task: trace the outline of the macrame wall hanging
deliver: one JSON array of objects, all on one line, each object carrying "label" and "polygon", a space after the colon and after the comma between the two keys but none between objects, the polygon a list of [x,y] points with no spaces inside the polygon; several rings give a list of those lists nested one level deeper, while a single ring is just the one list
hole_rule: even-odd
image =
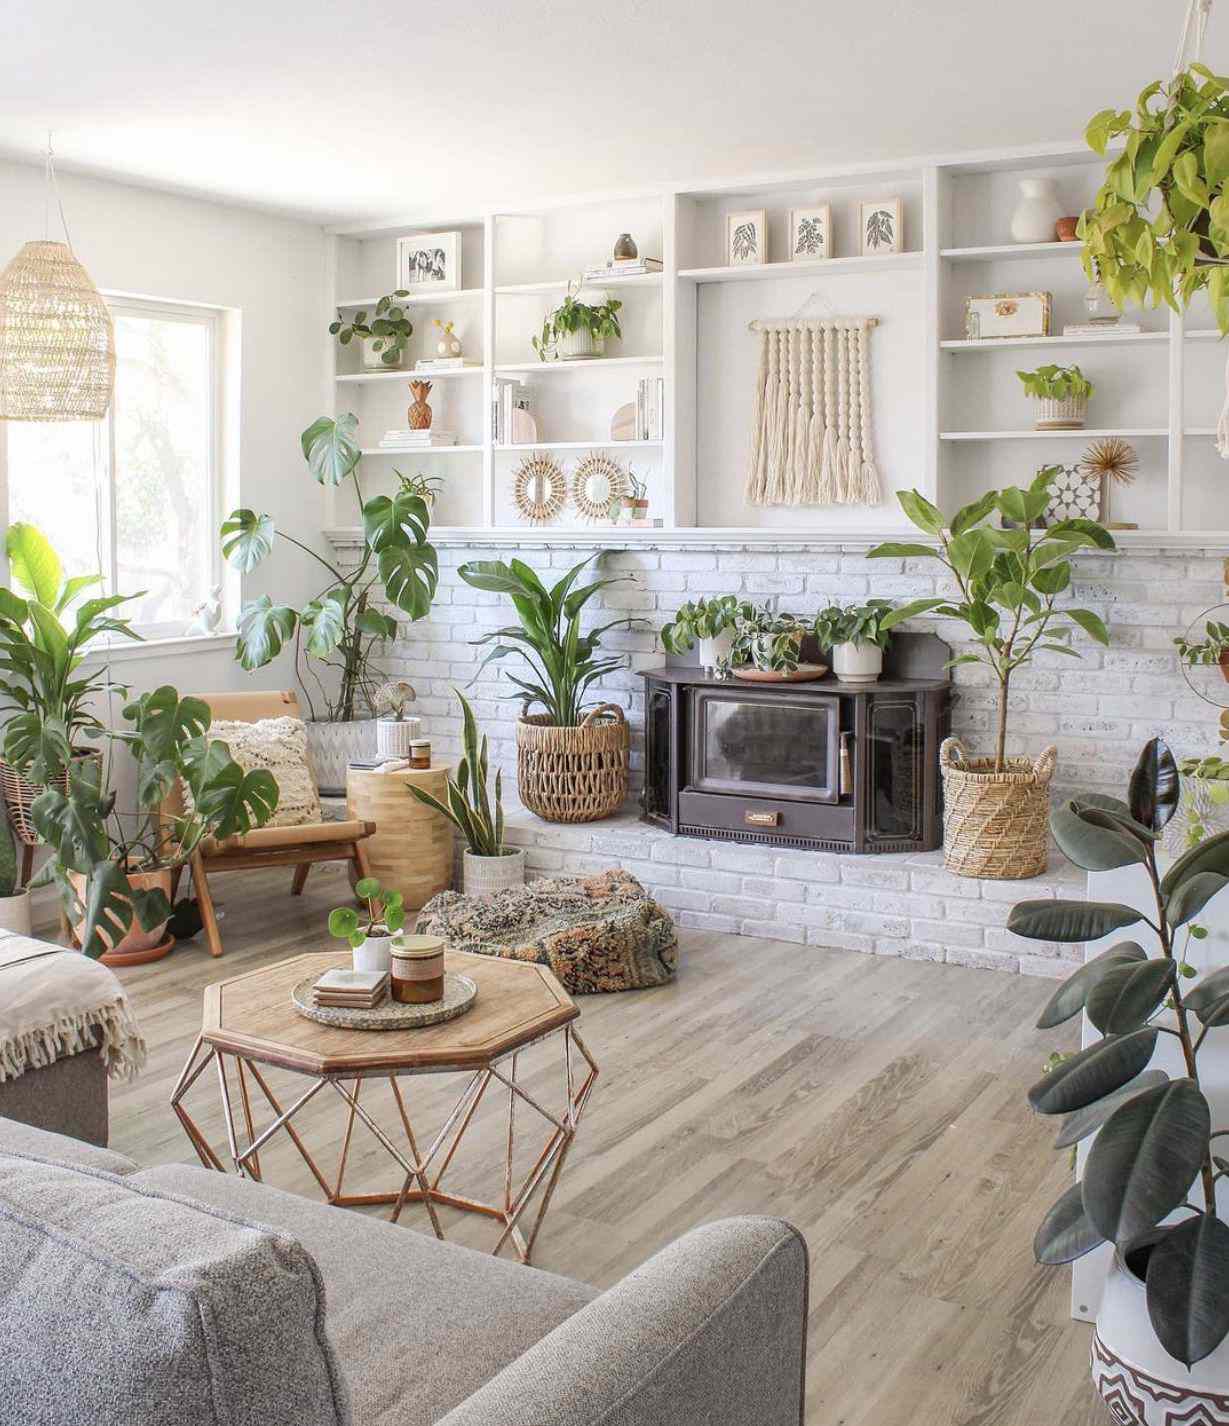
[{"label": "macrame wall hanging", "polygon": [[883,496],[872,448],[869,373],[869,338],[879,319],[873,317],[755,320],[749,324],[760,344],[751,456],[746,485],[747,500],[755,505],[879,504]]}]

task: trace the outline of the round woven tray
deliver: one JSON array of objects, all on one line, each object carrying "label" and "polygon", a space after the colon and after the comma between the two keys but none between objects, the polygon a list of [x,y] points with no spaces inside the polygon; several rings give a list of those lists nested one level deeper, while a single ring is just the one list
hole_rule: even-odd
[{"label": "round woven tray", "polygon": [[292,1002],[297,1012],[306,1018],[334,1028],[368,1031],[392,1031],[431,1026],[457,1018],[471,1008],[477,998],[477,984],[467,976],[446,972],[443,999],[438,1001],[420,1004],[407,1004],[390,999],[371,1009],[344,1007],[317,1007],[312,1001],[312,991],[320,975],[311,975],[296,983],[291,992]]}]

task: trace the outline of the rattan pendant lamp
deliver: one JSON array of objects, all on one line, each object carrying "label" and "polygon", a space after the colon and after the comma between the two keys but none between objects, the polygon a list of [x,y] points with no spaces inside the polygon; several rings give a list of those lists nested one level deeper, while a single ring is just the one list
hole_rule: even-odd
[{"label": "rattan pendant lamp", "polygon": [[0,420],[47,421],[99,420],[107,414],[114,388],[115,354],[113,325],[109,310],[90,277],[74,255],[55,178],[52,148],[48,141],[46,171],[47,198],[54,194],[66,241],[27,241],[0,275]]}]

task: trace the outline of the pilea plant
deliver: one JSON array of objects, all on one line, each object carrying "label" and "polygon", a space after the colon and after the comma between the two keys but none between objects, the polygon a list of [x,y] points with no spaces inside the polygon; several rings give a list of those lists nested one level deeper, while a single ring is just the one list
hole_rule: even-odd
[{"label": "pilea plant", "polygon": [[389,367],[398,367],[414,329],[402,306],[397,305],[397,300],[411,296],[407,290],[398,290],[379,299],[370,322],[366,310],[357,311],[350,322],[344,322],[339,310],[336,320],[329,325],[329,332],[337,337],[342,346],[348,345],[355,336],[372,339],[372,350],[379,354],[381,363]]},{"label": "pilea plant", "polygon": [[674,619],[666,624],[661,631],[662,643],[668,652],[678,655],[686,654],[698,640],[711,639],[734,628],[739,618],[751,619],[755,612],[752,604],[733,595],[724,595],[690,601],[680,607]]},{"label": "pilea plant", "polygon": [[574,292],[571,284],[563,301],[546,316],[539,335],[530,340],[541,361],[551,360],[561,337],[587,331],[596,344],[610,338],[621,338],[622,334],[618,313],[623,305],[621,301],[609,298],[597,305],[587,304],[578,300],[584,286],[578,283]]},{"label": "pilea plant", "polygon": [[331,936],[347,941],[354,949],[360,948],[369,937],[395,933],[405,925],[405,914],[402,893],[384,889],[379,881],[372,877],[358,879],[354,888],[356,896],[365,904],[361,910],[349,905],[333,909],[328,916],[328,929]]},{"label": "pilea plant", "polygon": [[[1229,832],[1208,838],[1160,873],[1155,844],[1178,805],[1178,769],[1166,744],[1155,738],[1146,745],[1131,776],[1126,800],[1089,792],[1064,803],[1052,814],[1051,828],[1058,846],[1075,865],[1095,872],[1139,865],[1152,891],[1151,915],[1124,904],[1057,900],[1023,901],[1010,912],[1009,930],[1030,939],[1079,944],[1143,925],[1156,940],[1151,952],[1133,940],[1120,941],[1088,962],[1059,987],[1043,1011],[1037,1027],[1052,1028],[1084,1011],[1101,1038],[1072,1056],[1052,1058],[1050,1069],[1027,1095],[1034,1111],[1063,1117],[1055,1147],[1068,1147],[1097,1131],[1080,1180],[1063,1194],[1045,1216],[1033,1244],[1038,1262],[1049,1265],[1071,1262],[1106,1241],[1115,1244],[1130,1270],[1145,1281],[1150,1321],[1164,1350],[1189,1366],[1209,1355],[1229,1333],[1229,1227],[1216,1212],[1215,1181],[1229,1174],[1229,1161],[1215,1150],[1228,1129],[1213,1130],[1211,1111],[1200,1084],[1199,1055],[1211,1031],[1229,1025],[1229,967],[1207,972],[1185,993],[1180,982],[1192,971],[1177,943],[1210,899],[1229,884]],[[1161,1034],[1177,1040],[1185,1075],[1175,1078],[1149,1065]]]},{"label": "pilea plant", "polygon": [[1088,398],[1094,393],[1095,387],[1083,374],[1080,368],[1074,365],[1066,367],[1048,363],[1031,372],[1018,371],[1017,375],[1022,383],[1026,394],[1030,397],[1063,401],[1070,399]]},{"label": "pilea plant", "polygon": [[821,610],[815,621],[814,631],[821,648],[830,650],[840,644],[849,643],[859,646],[871,644],[881,649],[886,648],[891,639],[891,628],[883,622],[894,606],[890,600],[872,599],[864,603],[845,606],[833,605]]}]

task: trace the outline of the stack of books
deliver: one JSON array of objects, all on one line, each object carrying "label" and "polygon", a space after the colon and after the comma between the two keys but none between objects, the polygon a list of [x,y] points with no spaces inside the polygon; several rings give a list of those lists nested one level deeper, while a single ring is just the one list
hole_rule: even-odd
[{"label": "stack of books", "polygon": [[382,450],[414,450],[457,445],[457,434],[432,428],[424,430],[395,429],[387,431],[379,444]]},{"label": "stack of books", "polygon": [[1064,324],[1063,336],[1114,335],[1139,335],[1143,329],[1138,322],[1124,322],[1117,316],[1092,318],[1085,322]]},{"label": "stack of books", "polygon": [[661,376],[641,378],[638,382],[636,397],[636,433],[635,440],[659,440],[663,438],[663,420],[664,380]]},{"label": "stack of books", "polygon": [[509,444],[515,441],[513,414],[517,410],[529,413],[531,404],[528,384],[520,380],[496,376],[493,381],[492,392],[492,434],[495,444]]},{"label": "stack of books", "polygon": [[584,271],[584,281],[589,282],[598,282],[626,277],[659,273],[664,269],[661,259],[645,258],[611,259],[605,264],[588,267]]},{"label": "stack of books", "polygon": [[436,372],[463,369],[467,364],[462,356],[451,357],[421,358],[416,361],[415,370],[419,372]]},{"label": "stack of books", "polygon": [[313,999],[316,1007],[342,1007],[360,1009],[370,1009],[382,1003],[387,997],[390,979],[389,972],[363,971],[341,968],[326,971],[313,987]]}]

